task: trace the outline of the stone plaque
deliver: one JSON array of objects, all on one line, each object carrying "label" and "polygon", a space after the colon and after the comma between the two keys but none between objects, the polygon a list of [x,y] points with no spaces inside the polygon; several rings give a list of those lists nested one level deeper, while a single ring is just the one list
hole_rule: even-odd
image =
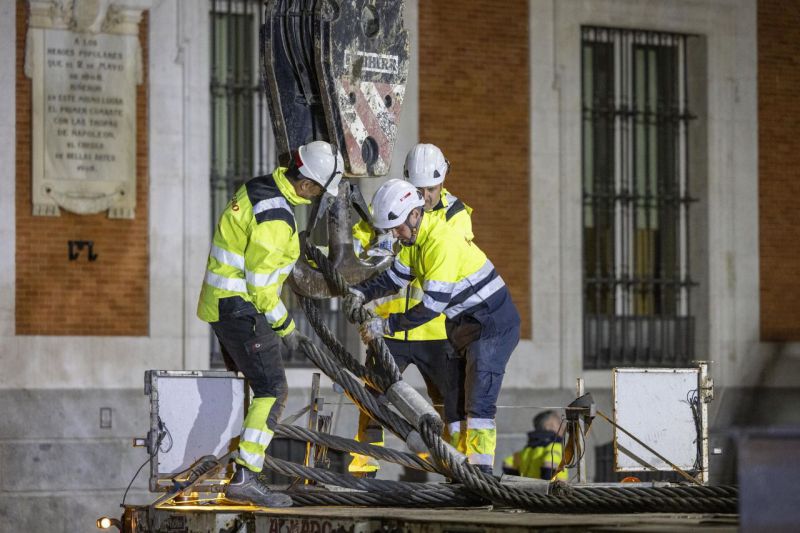
[{"label": "stone plaque", "polygon": [[[113,33],[114,24],[96,22],[92,27],[76,28],[76,22],[67,10],[62,18],[32,16],[26,45],[26,74],[32,78],[33,210],[34,215],[59,216],[59,207],[78,214],[91,214],[107,210],[111,218],[133,218],[136,194],[136,85],[141,79],[141,54],[138,36],[138,24],[123,24]],[[36,22],[45,27],[33,27]],[[137,32],[131,35],[131,25]]]}]

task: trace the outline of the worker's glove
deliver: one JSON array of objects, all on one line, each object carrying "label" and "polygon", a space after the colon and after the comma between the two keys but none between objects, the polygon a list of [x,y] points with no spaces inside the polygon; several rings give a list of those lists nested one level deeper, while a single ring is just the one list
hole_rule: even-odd
[{"label": "worker's glove", "polygon": [[376,317],[366,321],[360,325],[359,329],[362,340],[365,345],[377,338],[381,337],[389,333],[388,328],[388,322],[384,319],[380,317]]},{"label": "worker's glove", "polygon": [[351,322],[358,322],[357,318],[355,314],[363,305],[365,301],[364,295],[360,292],[354,289],[350,289],[350,292],[344,297],[344,309],[346,315]]},{"label": "worker's glove", "polygon": [[286,347],[292,354],[298,352],[300,348],[301,341],[305,339],[305,336],[300,333],[295,329],[283,337],[283,341]]}]

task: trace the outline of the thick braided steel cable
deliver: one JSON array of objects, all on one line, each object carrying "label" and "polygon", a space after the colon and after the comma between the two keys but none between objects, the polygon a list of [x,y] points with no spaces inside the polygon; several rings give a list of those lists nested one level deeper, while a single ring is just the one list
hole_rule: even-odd
[{"label": "thick braided steel cable", "polygon": [[[339,273],[322,251],[309,243],[306,243],[306,252],[322,271],[324,278],[335,286],[340,296],[346,296],[349,291],[349,285],[343,275]],[[371,353],[367,355],[374,357],[378,362],[378,368],[383,372],[391,384],[401,380],[402,376],[383,338],[379,337],[370,342]],[[355,317],[346,317],[358,325],[376,316],[362,306],[355,313]],[[384,388],[381,392],[385,392]]]},{"label": "thick braided steel cable", "polygon": [[[440,434],[432,420],[426,419],[421,425],[420,432],[426,445],[430,448],[437,465],[448,475],[460,481],[470,488],[482,495],[488,496],[494,501],[503,501],[509,499],[502,497],[503,489],[492,476],[483,476],[481,472],[467,465],[460,464],[458,460],[446,446]],[[349,287],[344,277],[339,274],[320,250],[313,246],[307,245],[306,252],[321,270],[327,281],[336,287],[340,295],[346,295]],[[355,320],[360,323],[372,317],[371,313],[362,307],[354,311],[354,316],[346,317],[351,321]],[[383,340],[379,338],[375,343],[376,347],[385,346]],[[376,363],[380,366],[384,366],[384,358],[376,358]],[[557,511],[556,505],[550,505],[547,510],[553,512]],[[392,367],[396,368],[393,358],[389,355],[388,359]]]},{"label": "thick braided steel cable", "polygon": [[728,497],[737,498],[739,493],[738,487],[733,485],[704,486],[684,483],[656,485],[645,484],[639,485],[626,484],[609,486],[587,485],[571,485],[565,482],[557,482],[550,483],[549,494],[568,496],[572,495],[577,491],[590,494],[600,494],[621,497],[625,497],[632,494],[642,496],[687,497]]},{"label": "thick braided steel cable", "polygon": [[389,507],[413,507],[417,508],[428,507],[442,508],[449,507],[472,507],[486,505],[488,502],[465,490],[445,501],[438,498],[436,492],[431,493],[424,489],[416,489],[416,494],[422,492],[423,502],[408,499],[402,494],[387,492],[374,492],[326,491],[320,490],[306,491],[298,490],[290,492],[294,506],[310,506],[333,505],[360,506]]},{"label": "thick braided steel cable", "polygon": [[[390,505],[454,506],[466,497],[476,504],[485,502],[473,495],[470,499],[468,487],[456,485],[432,485],[392,481],[364,479],[316,468],[311,468],[267,456],[265,460],[265,466],[278,473],[291,477],[299,477],[323,483],[363,491],[371,495],[361,502],[350,499],[347,503],[377,504],[373,495],[382,494],[390,497],[383,502]],[[577,503],[573,499],[539,495],[542,500],[550,500],[550,504],[563,512],[690,512],[735,512],[735,499],[722,499],[718,501],[707,499],[650,497],[641,497],[637,496],[621,498],[596,497]],[[300,496],[308,496],[307,492],[300,492]],[[539,506],[528,510],[540,511]]]},{"label": "thick braided steel cable", "polygon": [[416,455],[392,449],[360,442],[355,440],[320,432],[297,426],[278,424],[274,430],[277,435],[315,443],[333,449],[370,456],[382,460],[398,464],[410,468],[434,473],[438,471],[434,466]]},{"label": "thick braided steel cable", "polygon": [[641,496],[686,497],[720,497],[724,498],[729,497],[738,498],[738,487],[726,485],[722,486],[707,486],[687,485],[685,486],[643,487],[590,487],[578,486],[574,487],[575,491],[593,494],[604,494],[622,497],[626,497],[631,494]]},{"label": "thick braided steel cable", "polygon": [[[308,339],[301,340],[301,345],[308,358],[330,378],[343,387],[347,395],[360,409],[401,438],[406,441],[410,432],[414,429],[409,422],[382,404],[344,369],[336,365],[334,361]],[[318,334],[326,328],[319,315],[314,313],[307,315],[312,326]],[[335,345],[341,344],[334,336],[320,336]],[[441,422],[437,421],[431,421],[436,431],[441,432]],[[438,472],[446,475],[448,471],[433,464],[434,469]],[[328,347],[332,353],[338,350]],[[342,350],[346,351],[342,346]]]},{"label": "thick braided steel cable", "polygon": [[[424,441],[431,451],[436,463],[446,474],[460,481],[480,494],[488,497],[494,501],[508,502],[509,499],[516,500],[511,505],[525,504],[525,493],[517,495],[517,498],[509,498],[502,486],[492,476],[485,476],[479,471],[469,465],[460,464],[457,458],[452,455],[452,451],[446,447],[440,433],[435,430],[436,426],[431,420],[426,420],[420,429]],[[307,253],[319,267],[327,281],[335,286],[341,295],[347,294],[348,286],[345,280],[335,269],[324,255],[315,247],[307,245]],[[355,316],[347,316],[351,321],[354,319],[359,322],[369,319],[372,315],[362,307],[355,311]],[[542,501],[539,505],[546,507],[548,512],[557,512],[558,508],[556,502]],[[349,392],[348,387],[345,383],[336,381]],[[383,359],[378,359],[378,365],[383,366]],[[396,368],[393,359],[389,357],[392,366]],[[316,331],[317,326],[312,324]]]},{"label": "thick braided steel cable", "polygon": [[[502,485],[492,476],[487,476],[470,465],[458,464],[448,448],[433,428],[426,433],[422,433],[423,439],[427,438],[433,444],[432,453],[454,478],[463,482],[466,487],[496,502],[540,512],[564,512],[565,508],[573,512],[627,512],[631,511],[672,512],[735,512],[736,502],[735,498],[710,500],[706,498],[684,498],[639,496],[634,494],[617,497],[610,496],[597,489],[592,493],[574,495],[567,497],[557,497],[532,494],[522,490]],[[353,378],[334,365],[326,368],[324,356],[317,359],[314,355],[322,356],[322,352],[310,342],[303,343],[311,348],[307,354],[324,371],[332,373],[331,378],[345,386],[346,390],[353,389],[364,394],[364,399],[374,400],[373,396],[365,391]],[[357,398],[352,398],[355,404],[359,403]],[[378,410],[385,407],[378,403]],[[695,492],[699,491],[702,487],[696,487]],[[379,418],[379,413],[371,413]],[[340,376],[347,376],[348,380]]]},{"label": "thick braided steel cable", "polygon": [[[402,379],[400,371],[383,338],[379,337],[370,342],[367,353],[368,359],[374,363],[366,365],[370,372],[382,372],[382,376],[389,376],[390,385]],[[326,280],[335,286],[341,296],[349,293],[349,285],[345,279],[330,262],[328,258],[318,248],[306,242],[306,253],[317,264]],[[333,334],[325,334],[327,327],[317,314],[312,325],[332,352],[347,351]],[[354,316],[346,316],[351,323],[359,324],[375,316],[362,305],[355,311]],[[436,422],[431,421],[439,434],[441,435],[444,425],[439,418]],[[389,427],[390,430],[397,434],[395,428]],[[378,390],[385,393],[386,388]],[[313,317],[309,317],[310,322]]]},{"label": "thick braided steel cable", "polygon": [[[373,479],[358,478],[348,474],[342,474],[323,469],[310,467],[272,457],[266,455],[264,465],[272,471],[290,477],[297,477],[315,481],[321,483],[370,492],[390,492],[400,495],[409,501],[416,501],[423,503],[435,499],[440,502],[446,502],[461,493],[466,492],[466,488],[460,485],[440,484],[429,484]],[[426,493],[423,497],[418,497],[413,494],[419,491]]]},{"label": "thick braided steel cable", "polygon": [[[503,486],[494,478],[465,463],[460,463],[441,438],[441,426],[424,418],[419,429],[424,441],[429,448],[437,464],[452,477],[462,482],[469,488],[494,501],[540,512],[563,512],[568,508],[572,512],[620,512],[633,510],[657,512],[661,510],[672,512],[732,512],[736,507],[736,500],[732,498],[673,498],[632,496],[621,498],[600,494],[561,496],[545,496],[514,487]],[[327,280],[335,285],[341,295],[347,294],[348,284],[319,250],[312,246],[307,246],[308,254],[319,266]],[[382,339],[378,338],[373,343],[377,349],[377,362],[384,370],[393,369],[400,374]],[[372,317],[364,307],[356,310],[353,317],[347,317],[360,323]]]},{"label": "thick braided steel cable", "polygon": [[[626,511],[679,512],[735,512],[735,498],[707,498],[711,495],[736,493],[735,487],[695,487],[678,487],[607,488],[581,488],[576,490],[583,493],[595,493],[588,497],[584,494],[561,498],[539,495],[534,504],[526,502],[525,507],[540,512],[543,504],[555,511],[571,503],[580,507],[571,512],[622,512]],[[295,476],[353,489],[382,492],[401,491],[429,491],[436,485],[424,485],[411,483],[363,479],[333,473],[327,470],[313,469],[267,457],[267,466],[287,476]],[[437,489],[436,494],[418,494],[410,497],[396,496],[386,504],[403,505],[417,503],[425,505],[455,505],[451,489],[453,484]],[[315,432],[292,426],[278,426],[277,433],[297,438],[313,437]],[[610,498],[603,492],[616,493],[617,497]],[[496,482],[494,477],[486,480],[493,486]],[[529,499],[530,493],[525,493],[525,499]],[[518,506],[517,500],[513,499],[514,506]],[[288,427],[296,431],[285,431]],[[501,485],[502,490],[509,488]],[[372,500],[366,503],[376,503]]]},{"label": "thick braided steel cable", "polygon": [[264,465],[271,470],[289,477],[298,477],[318,482],[366,492],[370,494],[386,494],[390,496],[387,502],[392,502],[396,505],[447,506],[463,505],[466,501],[472,505],[485,504],[486,500],[477,497],[461,485],[427,484],[382,480],[358,478],[351,475],[334,473],[328,470],[309,467],[271,457],[266,455]]},{"label": "thick braided steel cable", "polygon": [[319,309],[313,300],[299,295],[297,296],[310,323],[317,334],[336,359],[358,378],[363,380],[377,391],[383,392],[393,383],[385,375],[375,371],[374,367],[364,365],[348,352],[346,348],[337,339],[321,318]]},{"label": "thick braided steel cable", "polygon": [[[516,487],[501,484],[497,479],[480,471],[469,463],[459,463],[450,456],[451,450],[443,444],[441,437],[431,430],[423,427],[420,433],[435,459],[449,467],[453,477],[463,483],[469,488],[494,502],[535,512],[574,513],[643,512],[736,512],[737,502],[736,498],[643,496],[632,494],[621,497],[600,493],[583,493],[576,491],[570,496],[557,496],[538,494]],[[421,426],[426,426],[425,419]]]},{"label": "thick braided steel cable", "polygon": [[301,339],[300,345],[307,357],[333,381],[343,387],[347,396],[363,411],[367,413],[402,439],[407,440],[409,433],[414,430],[410,423],[380,403],[377,398],[365,390],[360,382],[355,379],[347,370],[341,367],[308,339]]},{"label": "thick braided steel cable", "polygon": [[[368,401],[375,397],[351,379],[349,374],[334,366],[326,365],[331,359],[309,341],[302,344],[310,350],[314,350],[313,356],[307,353],[308,357],[335,382],[342,386],[346,393],[360,409],[405,441],[408,439],[408,435],[413,426],[403,418],[377,401]],[[348,357],[352,357],[334,336],[325,334],[326,326],[319,315],[315,313],[309,313],[307,316],[312,327],[323,341],[332,353],[343,351]],[[447,475],[449,470],[430,463],[426,463],[426,468],[431,467],[436,472]],[[431,421],[437,433],[441,434],[442,423],[440,419]],[[341,379],[335,375],[342,375]]]}]

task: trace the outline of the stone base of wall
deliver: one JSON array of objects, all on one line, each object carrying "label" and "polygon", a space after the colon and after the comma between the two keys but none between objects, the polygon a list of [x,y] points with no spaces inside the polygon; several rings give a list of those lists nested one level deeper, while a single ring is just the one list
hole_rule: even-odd
[{"label": "stone base of wall", "polygon": [[[146,435],[149,425],[149,400],[141,390],[5,390],[0,392],[0,467],[0,531],[92,531],[97,517],[121,515],[119,507],[126,487],[136,470],[147,457],[144,448],[131,448],[132,438]],[[729,389],[716,391],[717,400],[711,404],[711,447],[723,447],[723,456],[712,456],[712,483],[734,483],[736,470],[735,435],[738,427],[789,426],[800,427],[800,413],[792,407],[800,402],[799,387],[788,389]],[[533,416],[544,407],[565,405],[573,399],[573,391],[560,390],[506,389],[500,396],[498,414],[498,442],[495,469],[499,474],[503,458],[524,446]],[[328,390],[321,393],[326,401],[325,411],[336,413],[334,433],[351,438],[356,430],[357,410],[347,398]],[[591,478],[595,473],[594,447],[610,442],[613,436],[610,425],[598,418],[593,425],[587,445],[587,470]],[[128,496],[127,503],[144,504],[154,501],[158,496],[147,491],[148,466],[139,475]],[[288,416],[307,403],[308,389],[296,389],[291,392],[284,415]],[[610,390],[591,391],[600,410],[612,414]],[[99,429],[100,407],[112,408],[112,429]],[[387,463],[380,474],[381,479],[398,479],[403,473],[402,468]],[[397,438],[387,433],[387,447],[403,449]],[[428,481],[440,481],[442,476],[429,475]],[[296,423],[306,424],[304,416]]]}]

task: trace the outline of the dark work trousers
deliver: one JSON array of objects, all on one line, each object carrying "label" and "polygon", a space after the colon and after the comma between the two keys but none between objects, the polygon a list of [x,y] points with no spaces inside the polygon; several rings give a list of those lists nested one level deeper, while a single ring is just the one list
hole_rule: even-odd
[{"label": "dark work trousers", "polygon": [[518,343],[520,334],[519,325],[513,327],[486,337],[482,337],[468,344],[462,351],[465,363],[465,375],[464,382],[465,406],[468,417],[485,419],[494,418],[497,410],[496,404],[500,391],[505,371],[505,367],[514,349]]},{"label": "dark work trousers", "polygon": [[[426,385],[428,395],[445,423],[455,422],[464,418],[464,395],[458,393],[463,390],[459,383],[464,377],[464,360],[458,358],[451,344],[446,340],[416,341],[404,341],[388,338],[383,338],[401,373],[411,364],[416,365]],[[359,417],[359,436],[364,438],[363,442],[383,442],[383,430],[379,423],[361,413]],[[370,364],[369,357],[366,364]]]},{"label": "dark work trousers", "polygon": [[504,287],[492,296],[485,304],[469,310],[455,320],[446,320],[446,327],[449,339],[454,345],[459,356],[463,358],[465,365],[465,375],[461,392],[465,397],[465,410],[468,418],[490,419],[495,417],[497,401],[508,361],[519,340],[520,334],[520,320],[518,312],[512,302],[508,288]]},{"label": "dark work trousers", "polygon": [[252,390],[254,398],[273,397],[277,399],[269,415],[266,425],[271,429],[275,427],[284,407],[288,393],[288,386],[283,364],[282,352],[284,348],[282,341],[269,325],[263,314],[241,316],[210,323],[220,343],[224,360],[228,369],[234,371],[240,371],[247,379]]}]

